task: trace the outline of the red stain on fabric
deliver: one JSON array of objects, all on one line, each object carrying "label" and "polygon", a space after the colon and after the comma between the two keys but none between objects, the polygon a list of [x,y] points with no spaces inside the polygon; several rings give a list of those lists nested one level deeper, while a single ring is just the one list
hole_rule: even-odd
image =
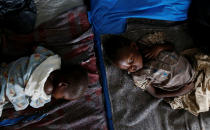
[{"label": "red stain on fabric", "polygon": [[86,95],[85,97],[86,101],[90,102],[92,100],[90,95]]},{"label": "red stain on fabric", "polygon": [[88,72],[93,73],[98,73],[98,69],[96,63],[96,58],[97,57],[93,56],[92,57],[88,59],[88,60],[81,63],[81,66],[88,70]]},{"label": "red stain on fabric", "polygon": [[86,12],[83,12],[79,13],[80,22],[81,26],[83,32],[87,30],[90,26],[87,16],[87,13]]},{"label": "red stain on fabric", "polygon": [[75,36],[77,33],[76,26],[77,28],[75,21],[76,23],[74,13],[69,13],[68,18],[70,29],[69,31],[72,36],[72,37],[76,37]]},{"label": "red stain on fabric", "polygon": [[98,74],[88,73],[88,84],[91,85],[97,82],[98,80],[99,82],[99,75]]},{"label": "red stain on fabric", "polygon": [[102,89],[100,88],[101,89],[97,89],[95,93],[96,93],[97,96],[100,96],[102,93]]}]

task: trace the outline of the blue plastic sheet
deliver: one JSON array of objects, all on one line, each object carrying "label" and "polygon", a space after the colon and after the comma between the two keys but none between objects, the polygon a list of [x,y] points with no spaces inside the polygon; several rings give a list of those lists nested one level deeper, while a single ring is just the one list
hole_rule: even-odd
[{"label": "blue plastic sheet", "polygon": [[0,127],[4,126],[8,126],[15,125],[19,123],[23,123],[24,121],[24,123],[28,122],[39,121],[41,120],[49,114],[45,113],[43,114],[36,114],[28,116],[21,116],[16,118],[10,119],[5,119],[1,121],[0,122]]},{"label": "blue plastic sheet", "polygon": [[191,0],[91,0],[91,10],[89,13],[89,20],[95,29],[95,30],[101,34],[114,34],[121,33],[125,30],[126,26],[126,18],[144,18],[161,20],[174,21],[183,21],[187,19],[187,15],[189,6],[191,2]]}]

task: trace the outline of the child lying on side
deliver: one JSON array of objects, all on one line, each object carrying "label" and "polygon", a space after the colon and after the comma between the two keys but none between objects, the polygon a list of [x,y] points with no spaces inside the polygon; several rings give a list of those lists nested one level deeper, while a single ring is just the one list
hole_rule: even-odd
[{"label": "child lying on side", "polygon": [[210,106],[210,60],[209,56],[199,53],[189,58],[179,54],[174,51],[172,46],[166,44],[154,45],[150,47],[139,46],[134,42],[120,36],[111,36],[104,44],[105,53],[112,62],[114,64],[121,69],[127,71],[131,73],[136,86],[141,88],[141,89],[145,90],[153,96],[159,98],[171,98],[173,99],[167,102],[170,104],[173,109],[185,109],[195,115],[198,115],[198,113],[208,111]]},{"label": "child lying on side", "polygon": [[40,46],[35,49],[34,55],[33,53],[30,57],[23,57],[13,62],[8,65],[5,65],[0,68],[0,83],[1,87],[0,100],[0,116],[2,115],[2,111],[5,105],[9,103],[13,105],[15,110],[18,111],[26,109],[29,105],[34,108],[38,108],[43,106],[47,103],[51,101],[51,97],[58,99],[73,100],[78,98],[84,95],[84,91],[86,90],[88,82],[87,72],[79,66],[65,67],[61,66],[61,58],[57,55],[43,47]]}]

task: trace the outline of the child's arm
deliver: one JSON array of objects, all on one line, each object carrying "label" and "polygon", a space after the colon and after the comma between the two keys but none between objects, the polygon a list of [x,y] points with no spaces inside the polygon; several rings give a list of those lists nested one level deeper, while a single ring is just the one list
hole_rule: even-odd
[{"label": "child's arm", "polygon": [[159,45],[154,45],[151,47],[150,48],[150,49],[145,51],[144,54],[145,52],[145,58],[146,56],[149,60],[150,59],[154,58],[158,56],[160,52],[165,51],[173,51],[174,50],[174,46],[170,44],[157,44]]},{"label": "child's arm", "polygon": [[174,91],[167,91],[163,90],[150,86],[146,89],[148,93],[149,93],[153,96],[157,98],[173,97],[180,96],[185,94],[191,91],[194,87],[194,83],[189,83],[191,84],[186,85],[178,90]]}]

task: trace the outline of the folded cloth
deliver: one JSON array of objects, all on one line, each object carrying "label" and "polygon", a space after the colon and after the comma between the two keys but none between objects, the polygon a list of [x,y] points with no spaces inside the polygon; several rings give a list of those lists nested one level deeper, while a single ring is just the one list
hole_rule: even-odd
[{"label": "folded cloth", "polygon": [[185,94],[185,95],[174,98],[172,101],[169,101],[170,106],[174,109],[184,109],[188,110],[192,114],[197,116],[200,112],[204,112],[209,111],[210,103],[210,57],[207,55],[205,55],[200,53],[195,55],[195,58],[197,62],[196,73],[196,77],[194,80],[195,85],[195,89],[189,93]]}]

